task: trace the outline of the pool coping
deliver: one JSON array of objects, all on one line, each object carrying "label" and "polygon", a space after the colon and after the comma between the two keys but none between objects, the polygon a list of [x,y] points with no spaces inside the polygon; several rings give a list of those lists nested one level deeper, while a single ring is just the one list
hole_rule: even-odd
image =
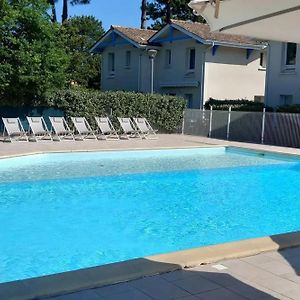
[{"label": "pool coping", "polygon": [[50,154],[77,153],[83,153],[104,152],[108,152],[139,151],[143,151],[148,150],[148,151],[171,150],[180,150],[195,149],[200,148],[198,149],[209,148],[239,148],[237,147],[233,147],[220,144],[220,145],[207,144],[203,144],[202,146],[197,145],[193,146],[168,147],[155,147],[151,148],[147,147],[135,148],[126,148],[118,149],[114,148],[102,149],[101,148],[97,149],[87,149],[65,150],[51,150],[27,152],[23,153],[7,155],[0,155],[0,160],[3,159],[22,157],[37,155]]},{"label": "pool coping", "polygon": [[95,288],[132,280],[148,276],[160,274],[193,267],[205,264],[217,262],[222,260],[239,258],[256,255],[264,252],[275,251],[300,246],[300,231],[283,234],[216,245],[152,256],[90,268],[51,275],[47,276],[4,283],[0,283],[0,300],[27,300],[53,296],[57,296],[87,289]]},{"label": "pool coping", "polygon": [[[245,257],[259,254],[264,252],[275,251],[300,246],[300,231],[296,232],[288,233],[258,238],[197,248],[141,258],[105,265],[73,271],[40,277],[4,283],[0,283],[0,300],[27,300],[52,296],[56,296],[79,291],[128,281],[148,276],[165,273],[187,268],[191,268],[199,265],[217,262],[223,260]],[[279,150],[266,150],[218,144],[218,145],[206,144],[202,146],[171,147],[143,148],[113,149],[71,150],[59,150],[39,151],[9,155],[0,157],[2,159],[52,153],[104,152],[119,151],[165,150],[175,149],[216,148],[224,147],[238,149],[244,151],[296,157],[300,157],[298,154],[282,152]]]}]

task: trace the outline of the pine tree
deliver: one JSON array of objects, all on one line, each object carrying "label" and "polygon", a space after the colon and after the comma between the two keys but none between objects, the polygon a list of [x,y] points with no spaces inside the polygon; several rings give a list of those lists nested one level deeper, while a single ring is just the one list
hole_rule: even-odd
[{"label": "pine tree", "polygon": [[142,0],[141,7],[141,29],[146,29],[147,25],[147,0]]},{"label": "pine tree", "polygon": [[147,14],[150,19],[153,20],[152,29],[159,29],[166,24],[169,23],[171,19],[185,20],[189,20],[195,22],[204,22],[203,18],[194,15],[192,11],[188,6],[189,0],[153,0],[147,3]]},{"label": "pine tree", "polygon": [[62,19],[62,23],[68,19],[68,5],[70,1],[71,6],[72,5],[85,4],[90,4],[90,1],[92,0],[75,0],[67,1],[69,0],[63,0],[63,6]]}]

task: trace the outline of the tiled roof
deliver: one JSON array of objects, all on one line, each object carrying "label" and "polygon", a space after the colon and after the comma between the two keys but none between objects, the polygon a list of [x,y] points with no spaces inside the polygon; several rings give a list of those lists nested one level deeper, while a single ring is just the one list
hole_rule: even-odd
[{"label": "tiled roof", "polygon": [[205,24],[194,22],[175,20],[171,20],[171,23],[178,26],[191,33],[205,40],[210,41],[215,41],[231,43],[255,45],[255,44],[260,45],[261,43],[252,38],[238,35],[226,34],[211,32],[210,31],[210,27],[206,24]]},{"label": "tiled roof", "polygon": [[118,26],[112,26],[112,29],[114,29],[117,31],[118,31],[127,37],[131,40],[141,45],[146,45],[148,44],[148,40],[158,31],[154,30],[142,29],[133,28]]}]

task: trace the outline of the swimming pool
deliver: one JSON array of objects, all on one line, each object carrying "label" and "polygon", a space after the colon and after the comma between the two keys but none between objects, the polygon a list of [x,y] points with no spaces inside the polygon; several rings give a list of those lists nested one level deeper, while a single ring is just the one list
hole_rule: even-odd
[{"label": "swimming pool", "polygon": [[40,276],[121,261],[134,258],[238,240],[300,230],[300,164],[297,158],[257,153],[219,147],[206,149],[161,150],[85,153],[45,154],[0,160],[0,282],[4,282]]}]

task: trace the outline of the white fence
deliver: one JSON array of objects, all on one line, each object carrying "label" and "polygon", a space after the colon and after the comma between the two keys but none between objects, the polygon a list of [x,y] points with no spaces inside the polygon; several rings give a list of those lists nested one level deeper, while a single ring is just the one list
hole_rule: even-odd
[{"label": "white fence", "polygon": [[300,114],[282,113],[258,112],[220,111],[212,111],[192,110],[190,109],[185,111],[183,130],[184,134],[201,136],[232,141],[246,142],[251,143],[260,143],[270,145],[282,146],[300,148]]}]

